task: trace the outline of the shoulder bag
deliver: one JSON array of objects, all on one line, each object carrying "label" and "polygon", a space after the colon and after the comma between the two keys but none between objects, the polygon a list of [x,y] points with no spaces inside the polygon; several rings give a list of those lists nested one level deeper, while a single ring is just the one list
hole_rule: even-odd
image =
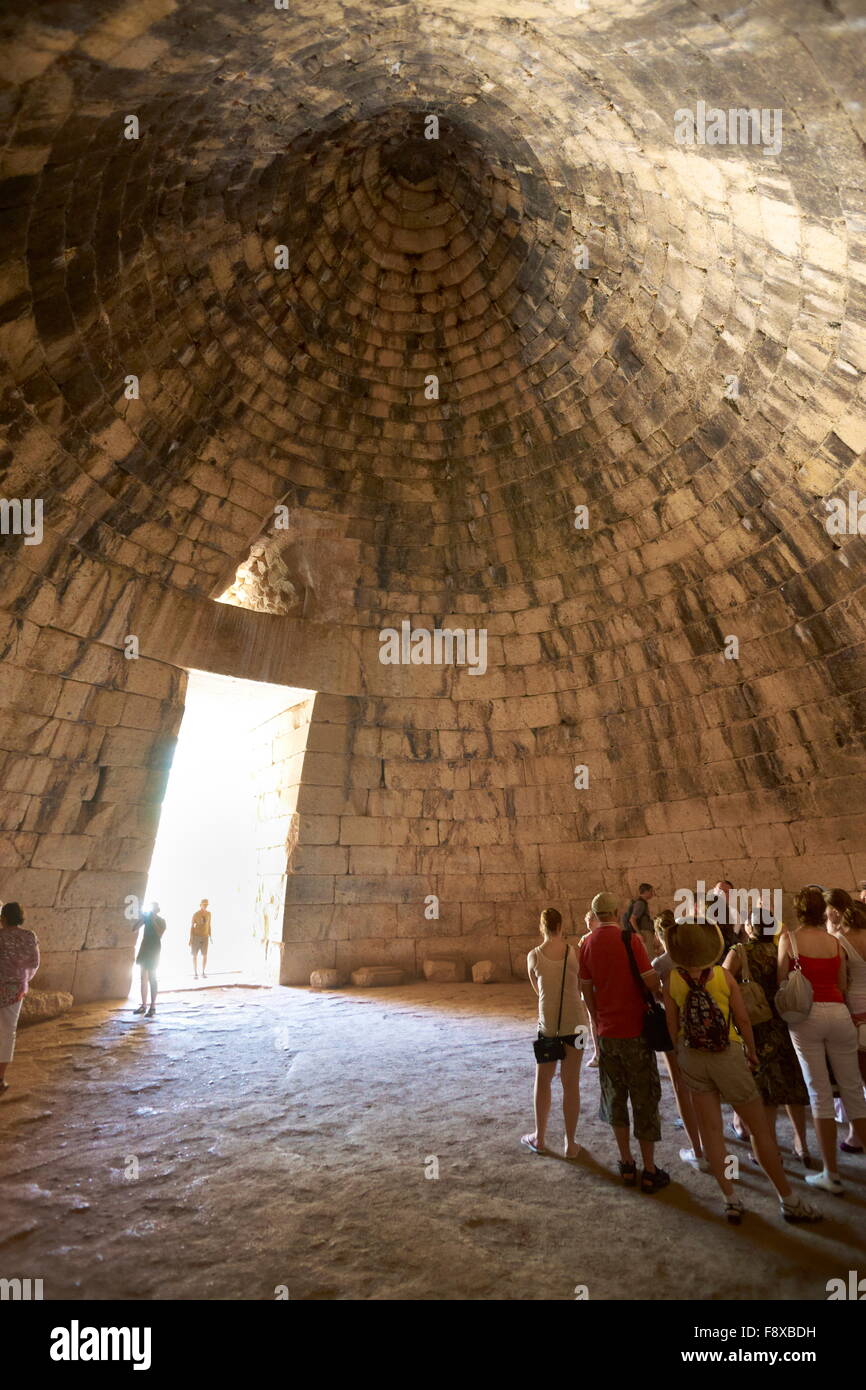
[{"label": "shoulder bag", "polygon": [[760,984],[750,978],[750,967],[747,946],[740,942],[735,949],[740,956],[741,972],[739,986],[744,1005],[750,1021],[754,1026],[770,1021],[774,1015],[764,990]]},{"label": "shoulder bag", "polygon": [[811,983],[803,974],[794,936],[790,931],[788,936],[794,959],[787,977],[780,986],[775,995],[775,1006],[778,1013],[789,1026],[805,1021],[811,1011],[814,997]]},{"label": "shoulder bag", "polygon": [[664,1008],[654,997],[648,988],[639,971],[630,944],[630,939],[634,934],[630,929],[621,933],[624,946],[635,981],[644,997],[646,1009],[642,1031],[642,1035],[648,1044],[654,1051],[668,1053],[674,1051],[674,1044],[669,1032]]},{"label": "shoulder bag", "polygon": [[556,1035],[552,1038],[543,1036],[540,1032],[538,1037],[533,1042],[533,1047],[537,1063],[561,1061],[565,1055],[565,1045],[559,1035],[562,1012],[564,989],[570,947],[567,943],[564,957],[558,1016],[556,1028]]}]

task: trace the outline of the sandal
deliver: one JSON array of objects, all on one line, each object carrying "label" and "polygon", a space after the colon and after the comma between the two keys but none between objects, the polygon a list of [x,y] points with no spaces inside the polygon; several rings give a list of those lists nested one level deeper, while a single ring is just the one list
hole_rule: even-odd
[{"label": "sandal", "polygon": [[861,1154],[865,1151],[862,1146],[851,1144],[847,1140],[840,1143],[840,1147],[841,1151],[850,1154]]},{"label": "sandal", "polygon": [[651,1172],[648,1170],[644,1169],[641,1177],[641,1191],[645,1193],[654,1193],[666,1187],[671,1182],[670,1175],[665,1171],[657,1167]]},{"label": "sandal", "polygon": [[533,1135],[528,1134],[521,1137],[520,1141],[521,1145],[527,1148],[533,1153],[537,1155],[543,1154],[544,1150],[543,1146],[537,1146]]},{"label": "sandal", "polygon": [[797,1197],[781,1201],[781,1213],[785,1221],[794,1224],[811,1224],[823,1220],[822,1213]]},{"label": "sandal", "polygon": [[724,1211],[728,1223],[734,1225],[740,1225],[745,1212],[745,1208],[742,1202],[733,1197],[729,1199],[726,1199]]},{"label": "sandal", "polygon": [[812,1169],[814,1165],[814,1161],[807,1150],[800,1151],[795,1146],[793,1151],[796,1158],[803,1167],[807,1169]]},{"label": "sandal", "polygon": [[637,1183],[637,1171],[635,1161],[632,1160],[627,1163],[619,1161],[618,1165],[619,1173],[625,1186],[630,1187],[636,1187]]},{"label": "sandal", "polygon": [[145,1007],[143,1005],[133,1010],[133,1015],[143,1015],[145,1012]]}]

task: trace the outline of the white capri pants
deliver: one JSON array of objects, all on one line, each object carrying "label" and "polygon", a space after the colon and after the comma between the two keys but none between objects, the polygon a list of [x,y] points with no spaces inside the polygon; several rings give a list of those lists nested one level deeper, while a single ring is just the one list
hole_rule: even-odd
[{"label": "white capri pants", "polygon": [[806,1021],[790,1026],[790,1033],[808,1088],[812,1113],[815,1119],[834,1119],[834,1102],[827,1062],[829,1058],[843,1104],[849,1120],[866,1118],[866,1102],[858,1061],[857,1031],[846,1005],[838,1002],[815,1002]]},{"label": "white capri pants", "polygon": [[16,1031],[23,1000],[19,1000],[11,1004],[0,1007],[0,1064],[11,1063],[14,1053]]}]

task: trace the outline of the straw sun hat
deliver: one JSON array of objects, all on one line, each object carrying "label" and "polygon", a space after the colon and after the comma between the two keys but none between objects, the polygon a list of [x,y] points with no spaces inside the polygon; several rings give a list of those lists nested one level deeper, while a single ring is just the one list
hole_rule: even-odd
[{"label": "straw sun hat", "polygon": [[724,939],[718,925],[701,920],[674,922],[665,930],[665,942],[668,954],[676,967],[701,970],[716,964],[724,953]]}]

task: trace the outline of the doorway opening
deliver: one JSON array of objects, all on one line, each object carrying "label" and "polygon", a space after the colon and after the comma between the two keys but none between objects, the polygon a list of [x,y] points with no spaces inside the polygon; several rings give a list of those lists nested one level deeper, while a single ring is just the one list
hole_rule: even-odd
[{"label": "doorway opening", "polygon": [[[189,942],[192,917],[206,897],[211,915],[211,934],[205,979],[198,959],[199,986],[266,982],[268,946],[280,929],[286,866],[285,818],[275,819],[272,806],[281,778],[272,751],[275,737],[285,743],[285,729],[296,729],[294,757],[302,756],[309,719],[297,715],[312,707],[315,692],[193,671],[189,675],[184,713],[162,809],[146,887],[145,907],[156,901],[166,924],[159,969],[159,991],[197,987]],[[138,969],[134,970],[130,995],[138,993]]]}]

